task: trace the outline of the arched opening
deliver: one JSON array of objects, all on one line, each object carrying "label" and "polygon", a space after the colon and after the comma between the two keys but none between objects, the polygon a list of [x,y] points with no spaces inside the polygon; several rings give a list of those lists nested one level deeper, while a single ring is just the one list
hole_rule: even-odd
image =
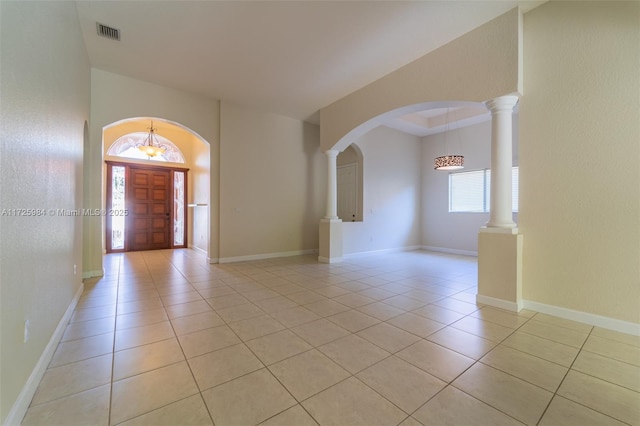
[{"label": "arched opening", "polygon": [[[488,112],[483,103],[471,101],[431,101],[408,105],[388,111],[359,124],[337,141],[331,149],[341,151],[350,145],[368,132],[380,126],[384,126],[417,135],[424,136],[444,131],[446,126],[446,109],[456,109],[460,111],[454,119],[462,126],[488,120]],[[433,110],[438,112],[433,114]]]},{"label": "arched opening", "polygon": [[344,222],[363,222],[363,170],[364,164],[362,152],[356,144],[352,144],[337,155],[337,208],[338,217]]},{"label": "arched opening", "polygon": [[[449,208],[450,184],[450,172],[433,170],[434,158],[447,154],[452,150],[465,156],[465,168],[462,172],[473,170],[487,170],[490,166],[491,142],[491,116],[484,104],[475,102],[439,101],[406,106],[386,113],[360,125],[336,144],[339,148],[351,142],[338,156],[337,167],[339,177],[341,165],[352,163],[365,153],[367,172],[362,176],[363,220],[361,224],[349,225],[350,220],[338,215],[343,221],[343,255],[383,250],[426,248],[458,254],[477,255],[478,231],[489,219],[489,212],[451,212]],[[340,211],[341,196],[340,179],[338,178],[338,210]],[[517,150],[514,146],[514,164],[517,164]],[[517,141],[517,131],[514,131],[514,145]],[[351,148],[357,147],[359,156]]]},{"label": "arched opening", "polygon": [[[113,162],[124,165],[123,169],[146,169],[159,171],[161,175],[164,170],[172,170],[168,176],[171,204],[171,244],[176,247],[185,246],[208,254],[209,243],[210,169],[210,144],[190,129],[175,122],[154,117],[137,117],[118,121],[104,127],[102,133],[102,156],[105,161],[102,167],[103,194],[102,207],[105,211],[112,206],[112,200],[107,198],[107,193],[111,194],[112,190],[109,186],[113,177],[112,168],[106,162]],[[150,159],[136,153],[136,145],[148,135],[151,119],[159,141],[167,148],[162,158]],[[111,251],[109,237],[113,237],[112,224],[109,217],[102,221],[102,243],[103,251]],[[183,215],[184,222],[180,228]]]},{"label": "arched opening", "polygon": [[[442,100],[471,100],[470,105],[486,104],[491,113],[492,122],[491,131],[491,204],[489,225],[479,229],[478,245],[479,267],[478,279],[479,285],[478,298],[484,303],[504,306],[516,310],[521,308],[522,238],[514,221],[509,219],[512,129],[513,109],[522,90],[522,16],[517,8],[501,16],[382,78],[335,102],[321,110],[321,148],[329,157],[327,218],[319,224],[320,240],[319,260],[326,263],[340,262],[349,251],[342,246],[349,228],[340,221],[333,221],[336,191],[333,155],[356,141],[360,145],[359,138],[382,124],[385,119],[393,119],[424,110],[435,108],[464,106],[467,102],[442,102]],[[367,157],[367,170],[369,175],[371,159],[368,151],[364,150]],[[369,223],[369,208],[365,206],[367,213],[364,224]],[[395,222],[384,221],[381,226],[387,227]],[[375,241],[371,235],[371,247],[376,250]],[[385,185],[385,194],[391,193]]]}]

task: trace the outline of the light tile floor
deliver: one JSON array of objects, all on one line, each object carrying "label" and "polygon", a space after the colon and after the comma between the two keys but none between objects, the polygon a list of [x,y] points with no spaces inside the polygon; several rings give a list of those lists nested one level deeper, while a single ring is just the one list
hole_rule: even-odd
[{"label": "light tile floor", "polygon": [[85,290],[27,412],[22,425],[288,425],[581,425],[640,425],[640,338],[529,311],[517,314],[475,304],[477,259],[420,251],[360,257],[335,265],[319,264],[312,255],[213,266],[191,249],[106,255],[104,278],[86,281]]}]

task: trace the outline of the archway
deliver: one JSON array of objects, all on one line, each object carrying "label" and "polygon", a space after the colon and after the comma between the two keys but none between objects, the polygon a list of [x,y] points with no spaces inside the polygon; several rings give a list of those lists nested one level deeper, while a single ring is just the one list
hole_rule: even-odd
[{"label": "archway", "polygon": [[483,303],[515,310],[521,309],[522,240],[515,223],[507,218],[511,215],[511,145],[513,109],[518,100],[517,94],[522,93],[523,34],[521,11],[515,8],[405,66],[325,107],[320,111],[321,147],[328,157],[327,211],[319,226],[320,238],[319,260],[325,262],[340,262],[343,255],[342,238],[343,234],[342,225],[336,214],[336,158],[338,153],[366,132],[378,125],[376,119],[392,114],[399,115],[425,108],[425,104],[434,104],[443,99],[466,100],[485,104],[492,114],[491,162],[492,166],[490,219],[486,228],[482,228],[479,240],[479,289],[478,300]]},{"label": "archway", "polygon": [[338,216],[343,222],[363,222],[363,208],[364,160],[361,149],[354,143],[350,145],[337,156]]},{"label": "archway", "polygon": [[[477,231],[488,221],[488,214],[463,213],[449,214],[449,172],[433,170],[433,159],[452,151],[466,156],[466,167],[463,171],[490,168],[490,115],[484,104],[468,102],[433,102],[389,112],[390,119],[375,118],[373,122],[377,127],[365,133],[338,155],[337,168],[338,180],[338,217],[343,221],[343,255],[348,256],[367,252],[415,249],[424,246],[441,251],[477,255]],[[355,145],[365,156],[366,175],[364,179],[364,221],[351,224],[352,220],[341,213],[341,165],[348,161],[340,158],[346,155],[349,163],[355,161],[352,149]],[[402,114],[408,110],[411,114]]]},{"label": "archway", "polygon": [[[211,171],[210,160],[210,146],[208,142],[194,131],[179,123],[156,117],[133,117],[115,122],[103,127],[102,136],[102,160],[111,160],[140,165],[158,163],[147,159],[126,159],[109,155],[108,150],[118,140],[122,141],[123,136],[149,131],[150,121],[153,121],[153,126],[157,135],[170,141],[177,147],[184,158],[184,163],[173,163],[167,160],[161,164],[168,166],[189,168],[189,183],[187,187],[187,221],[186,238],[190,248],[209,255],[210,239],[209,225],[210,221],[210,175]],[[102,247],[105,251],[105,221],[102,220]],[[102,175],[103,189],[106,184],[106,165],[102,165]],[[102,208],[106,209],[106,197],[102,196]],[[178,160],[179,156],[173,156],[168,159],[177,158]]]},{"label": "archway", "polygon": [[[490,190],[491,196],[488,222],[479,226],[478,242],[479,270],[478,302],[516,311],[521,309],[521,255],[522,238],[512,217],[512,174],[513,112],[518,100],[518,96],[508,95],[496,98],[485,103],[449,101],[427,102],[403,107],[387,112],[357,126],[346,134],[327,153],[329,160],[329,198],[336,192],[331,186],[336,162],[333,158],[337,157],[340,148],[359,141],[369,132],[390,117],[397,117],[406,113],[424,109],[462,107],[475,107],[482,106],[482,110],[491,112],[491,143],[486,152],[490,154],[491,180],[490,185],[485,185],[484,191]],[[328,208],[327,217],[320,223],[321,249],[319,261],[338,262],[342,260],[347,228],[343,229],[343,223]],[[329,200],[328,206],[333,207]]]}]

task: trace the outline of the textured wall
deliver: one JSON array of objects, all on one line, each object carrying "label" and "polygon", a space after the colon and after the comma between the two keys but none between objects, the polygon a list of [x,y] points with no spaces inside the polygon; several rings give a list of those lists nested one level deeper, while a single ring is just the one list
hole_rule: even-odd
[{"label": "textured wall", "polygon": [[380,79],[322,109],[321,114],[321,145],[323,150],[329,150],[340,141],[339,150],[347,146],[354,140],[342,140],[344,136],[373,118],[399,108],[425,102],[458,100],[477,101],[481,102],[519,90],[519,65],[521,54],[519,46],[520,16],[518,9],[514,9]]},{"label": "textured wall", "polygon": [[[82,217],[58,216],[49,209],[82,209],[82,171],[84,127],[89,115],[90,89],[90,70],[73,2],[4,2],[0,3],[1,35],[0,121],[2,126],[0,157],[0,209],[44,209],[44,216],[14,216],[5,214],[0,217],[1,358],[0,369],[1,392],[0,405],[0,424],[5,420],[81,283],[82,245]],[[23,343],[25,319],[31,323],[31,336],[28,342]],[[74,275],[74,263],[78,272]]]},{"label": "textured wall", "polygon": [[[178,123],[196,133],[210,144],[210,200],[212,212],[217,212],[218,193],[219,131],[219,103],[215,100],[92,68],[91,75],[91,151],[86,161],[90,170],[89,183],[91,190],[89,204],[92,208],[102,208],[104,185],[102,180],[103,158],[102,132],[104,127],[120,120],[136,117],[157,117]],[[93,220],[90,225],[88,235],[85,235],[85,271],[94,272],[102,270],[102,244],[103,234],[101,221]],[[218,217],[213,213],[210,218],[210,239],[209,256],[217,259],[218,242],[217,229]]]},{"label": "textured wall", "polygon": [[640,2],[549,2],[525,15],[524,76],[525,93],[520,102],[520,230],[524,234],[523,299],[633,322],[640,323],[640,106]]},{"label": "textured wall", "polygon": [[319,151],[318,126],[282,116],[270,114],[224,102],[221,106],[220,173],[220,258],[229,258],[274,253],[292,252],[319,248],[318,224],[325,211],[326,193],[326,156]]}]

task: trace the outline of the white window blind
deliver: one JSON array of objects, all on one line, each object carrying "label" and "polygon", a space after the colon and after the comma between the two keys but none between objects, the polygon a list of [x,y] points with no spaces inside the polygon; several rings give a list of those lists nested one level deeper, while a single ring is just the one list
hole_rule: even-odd
[{"label": "white window blind", "polygon": [[[490,206],[490,187],[491,173],[490,168],[476,171],[449,173],[449,212],[489,212]],[[512,168],[512,212],[518,212],[518,198],[519,170],[517,166]]]},{"label": "white window blind", "polygon": [[485,185],[484,181],[485,177],[485,170],[459,173],[451,173],[449,176],[449,211],[454,212],[481,212],[485,211],[484,201],[485,197],[484,191]]}]

